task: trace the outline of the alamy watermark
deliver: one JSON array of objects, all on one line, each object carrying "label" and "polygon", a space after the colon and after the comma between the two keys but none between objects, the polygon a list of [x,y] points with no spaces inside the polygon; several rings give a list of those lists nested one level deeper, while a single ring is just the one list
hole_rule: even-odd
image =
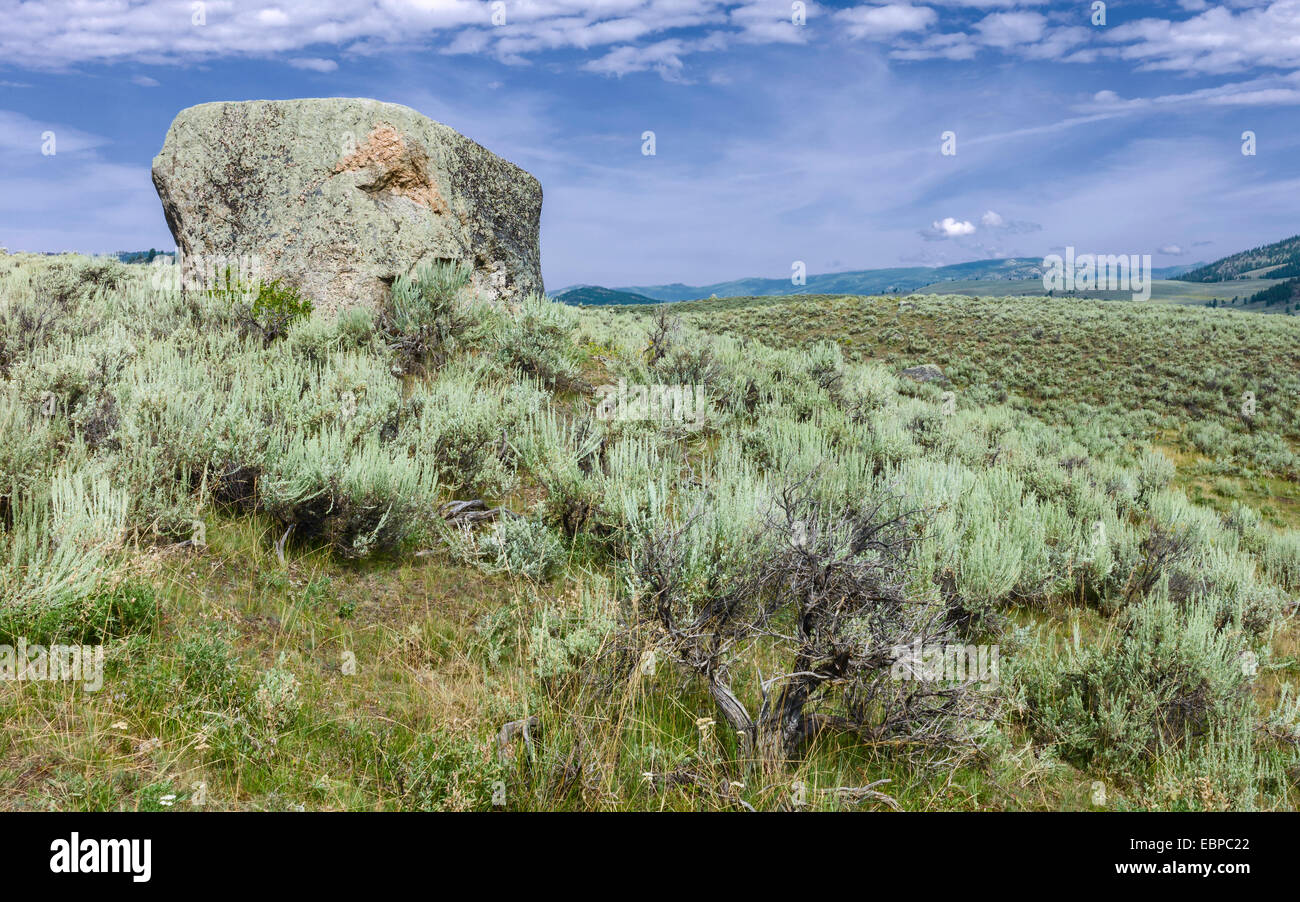
[{"label": "alamy watermark", "polygon": [[629,384],[621,378],[617,385],[598,386],[595,391],[599,399],[594,412],[598,420],[634,421],[655,420],[698,426],[704,422],[708,401],[703,385]]},{"label": "alamy watermark", "polygon": [[1151,297],[1151,255],[1114,255],[1088,254],[1076,255],[1074,246],[1065,248],[1065,255],[1049,255],[1043,259],[1043,285],[1045,290],[1053,292],[1088,291],[1131,291],[1133,300],[1146,301]]},{"label": "alamy watermark", "polygon": [[25,637],[19,637],[17,647],[0,643],[0,681],[80,681],[85,692],[94,692],[103,687],[104,646],[100,645],[90,646],[54,644],[47,646],[29,643]]},{"label": "alamy watermark", "polygon": [[50,872],[57,874],[98,873],[121,873],[130,874],[134,883],[145,883],[151,880],[151,839],[107,839],[81,838],[79,833],[71,831],[69,839],[56,839],[50,845]]},{"label": "alamy watermark", "polygon": [[162,255],[154,260],[150,283],[154,290],[178,293],[182,291],[244,291],[255,290],[263,270],[261,257],[257,255],[184,254],[178,250],[174,262]]},{"label": "alamy watermark", "polygon": [[999,682],[999,669],[1000,653],[998,645],[964,645],[949,643],[924,643],[918,639],[909,645],[894,646],[891,650],[894,660],[890,672],[891,679],[912,681],[957,683],[976,682],[990,688]]}]

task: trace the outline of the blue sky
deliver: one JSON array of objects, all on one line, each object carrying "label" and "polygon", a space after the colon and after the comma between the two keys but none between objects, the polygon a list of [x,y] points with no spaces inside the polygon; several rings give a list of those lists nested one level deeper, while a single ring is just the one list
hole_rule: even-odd
[{"label": "blue sky", "polygon": [[[110,250],[173,247],[148,172],[174,114],[206,101],[361,95],[412,106],[531,171],[543,184],[542,262],[547,287],[711,282],[747,276],[787,277],[797,259],[812,273],[1046,254],[1070,244],[1083,253],[1151,253],[1157,266],[1212,259],[1300,231],[1300,0],[1109,2],[1104,25],[1093,25],[1093,1],[957,0],[907,3],[806,3],[802,26],[787,0],[503,0],[351,0],[205,3],[198,17],[192,0],[85,0],[41,3],[0,0],[0,240],[10,250]],[[956,133],[956,155],[941,154],[943,132]],[[656,155],[643,155],[641,135],[655,131]],[[1246,130],[1256,133],[1256,154],[1241,153]],[[55,132],[56,154],[41,154],[46,131]]]}]

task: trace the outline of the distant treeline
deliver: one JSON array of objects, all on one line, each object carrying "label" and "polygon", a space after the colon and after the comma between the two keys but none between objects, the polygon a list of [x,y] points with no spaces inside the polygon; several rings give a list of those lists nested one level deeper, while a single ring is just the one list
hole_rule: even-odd
[{"label": "distant treeline", "polygon": [[[1246,303],[1262,303],[1266,306],[1272,306],[1279,303],[1287,303],[1300,294],[1300,278],[1292,278],[1287,281],[1280,283],[1251,295]],[[1288,269],[1295,269],[1294,265]]]},{"label": "distant treeline", "polygon": [[151,264],[158,256],[164,256],[170,258],[174,256],[174,252],[160,251],[151,247],[148,251],[139,251],[129,252],[123,251],[115,252],[114,256],[120,261],[129,264]]}]

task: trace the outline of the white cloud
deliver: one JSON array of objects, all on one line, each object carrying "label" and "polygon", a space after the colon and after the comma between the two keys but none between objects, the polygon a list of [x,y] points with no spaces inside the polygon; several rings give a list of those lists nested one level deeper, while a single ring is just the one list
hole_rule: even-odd
[{"label": "white cloud", "polygon": [[986,228],[1003,236],[1017,234],[1021,234],[1038,231],[1042,228],[1039,223],[1023,220],[1011,220],[992,210],[988,210],[981,219],[981,224]]},{"label": "white cloud", "polygon": [[33,119],[21,113],[0,109],[0,151],[14,152],[9,161],[26,159],[41,160],[41,149],[44,142],[42,135],[48,131],[55,132],[56,155],[45,159],[53,161],[59,156],[92,150],[108,143],[107,139],[97,135],[87,133],[61,124]]},{"label": "white cloud", "polygon": [[136,75],[131,78],[131,82],[136,85],[142,87],[156,87],[160,85],[159,81],[151,77],[143,75]]},{"label": "white cloud", "polygon": [[493,27],[491,0],[279,0],[275,3],[208,2],[204,25],[193,24],[191,4],[165,0],[96,3],[90,15],[83,0],[51,0],[38,4],[5,2],[5,29],[0,34],[0,57],[8,64],[35,69],[63,69],[79,63],[127,61],[158,63],[198,62],[222,56],[265,57],[328,45],[346,52],[375,53],[398,47],[451,45],[458,52],[490,52],[502,60],[519,61],[523,54],[566,48],[586,50],[634,41],[678,28],[727,25],[729,11],[738,15],[733,26],[747,40],[789,40],[789,36],[772,30],[778,8],[789,23],[789,5],[774,0],[734,2],[716,0],[532,0],[507,3],[505,27]]},{"label": "white cloud", "polygon": [[979,52],[979,45],[966,34],[961,32],[929,35],[919,46],[898,48],[890,52],[892,58],[904,60],[925,60],[929,59],[968,60],[973,59]]},{"label": "white cloud", "polygon": [[[1262,67],[1290,70],[1300,67],[1300,0],[1234,0],[1212,6],[1200,0],[1182,0],[1183,9],[1197,14],[1180,20],[1151,17],[1101,28],[1060,24],[1066,20],[1057,15],[1050,17],[1023,8],[989,13],[971,29],[929,35],[915,44],[896,46],[890,57],[907,60],[945,59],[966,61],[991,48],[1009,56],[1084,64],[1107,60],[1129,61],[1142,70],[1166,70],[1200,75],[1227,73]],[[972,8],[1025,7],[1035,4],[1018,0],[928,0],[936,6],[952,5]],[[1282,103],[1290,102],[1288,95],[1279,95]],[[1268,103],[1263,95],[1256,102]]]},{"label": "white cloud", "polygon": [[1090,36],[1075,33],[1085,29],[1066,28],[1048,29],[1046,17],[1035,11],[992,12],[974,24],[972,32],[958,31],[929,35],[917,46],[896,48],[890,55],[896,59],[919,60],[932,59],[971,60],[983,49],[990,48],[1035,58],[1057,58],[1067,50],[1078,52],[1080,40]]},{"label": "white cloud", "polygon": [[860,6],[842,10],[835,14],[835,19],[845,24],[847,34],[854,38],[885,38],[908,32],[925,30],[936,22],[938,17],[934,10],[923,6],[919,7],[908,4],[888,4],[880,6]]},{"label": "white cloud", "polygon": [[1223,6],[1215,6],[1183,22],[1151,18],[1119,25],[1107,32],[1104,38],[1120,46],[1117,53],[1123,59],[1139,62],[1142,69],[1224,73],[1257,67],[1294,68],[1300,65],[1300,0],[1275,0],[1235,12]]},{"label": "white cloud", "polygon": [[1047,19],[1043,15],[1035,12],[1000,12],[988,15],[976,25],[980,41],[986,45],[1006,49],[1029,44],[1038,40],[1043,35]]},{"label": "white cloud", "polygon": [[1104,112],[1118,114],[1184,107],[1209,106],[1279,106],[1300,105],[1300,71],[1283,75],[1271,75],[1239,82],[1232,82],[1188,92],[1127,99],[1112,90],[1097,91],[1090,100],[1075,106],[1076,110],[1084,112]]},{"label": "white cloud", "polygon": [[292,58],[286,61],[292,67],[305,70],[314,71],[320,73],[327,73],[332,72],[338,69],[338,65],[336,61],[322,58]]},{"label": "white cloud", "polygon": [[693,53],[718,50],[726,46],[727,37],[719,32],[696,41],[687,41],[679,39],[668,39],[644,46],[626,45],[615,48],[601,57],[582,65],[585,70],[618,77],[631,73],[652,70],[668,81],[685,81],[683,57]]},{"label": "white cloud", "polygon": [[659,42],[645,47],[625,46],[618,47],[603,56],[584,65],[587,70],[608,75],[619,76],[653,69],[670,80],[679,78],[684,65],[680,56],[687,51],[682,41],[674,39]]},{"label": "white cloud", "polygon": [[927,0],[932,4],[940,6],[953,7],[966,7],[980,9],[1016,7],[1042,5],[1048,0]]},{"label": "white cloud", "polygon": [[[928,0],[922,5],[906,2],[865,3],[839,10],[807,0],[807,25],[794,25],[788,0],[509,0],[505,27],[492,26],[492,0],[210,0],[203,26],[192,24],[190,3],[177,0],[45,0],[41,3],[1,0],[6,27],[0,34],[0,58],[15,68],[65,70],[83,63],[189,64],[225,57],[304,56],[298,62],[320,72],[333,61],[305,53],[370,55],[417,48],[439,52],[488,54],[505,63],[523,64],[539,53],[574,49],[587,56],[577,64],[612,75],[653,70],[667,78],[685,81],[686,55],[746,44],[826,44],[840,38],[891,41],[891,59],[968,61],[991,51],[1012,57],[1082,63],[1119,59],[1141,68],[1196,73],[1224,73],[1262,67],[1291,70],[1300,67],[1300,0],[1236,0],[1210,5],[1204,0],[1181,0],[1164,8],[1179,19],[1150,17],[1092,29],[1084,16],[1064,11],[1036,12],[1047,0]],[[1223,103],[1291,103],[1290,94],[1262,95]],[[702,30],[723,35],[717,44],[698,43]],[[672,53],[670,41],[681,41],[681,52]],[[943,22],[959,30],[936,32]]]},{"label": "white cloud", "polygon": [[1212,105],[1240,105],[1245,106],[1268,105],[1291,105],[1300,104],[1300,90],[1292,89],[1271,89],[1219,95],[1209,98],[1207,102]]},{"label": "white cloud", "polygon": [[284,11],[278,8],[273,8],[260,11],[257,14],[256,20],[259,25],[267,27],[282,27],[291,24],[291,19]]},{"label": "white cloud", "polygon": [[808,23],[814,23],[824,12],[814,0],[805,0],[804,25],[795,25],[791,1],[787,0],[746,0],[728,12],[729,23],[742,29],[737,41],[744,43],[807,43],[810,28]]},{"label": "white cloud", "polygon": [[1184,255],[1184,249],[1180,246],[1176,244],[1168,244],[1160,247],[1158,251],[1161,255],[1180,256]]},{"label": "white cloud", "polygon": [[922,236],[930,240],[939,240],[964,237],[974,234],[977,228],[971,222],[958,220],[952,217],[946,217],[941,220],[933,222],[930,229],[921,231]]}]

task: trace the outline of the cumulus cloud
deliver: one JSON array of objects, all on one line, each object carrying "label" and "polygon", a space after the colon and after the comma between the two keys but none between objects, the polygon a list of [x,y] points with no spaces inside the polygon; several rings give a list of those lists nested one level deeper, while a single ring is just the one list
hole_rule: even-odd
[{"label": "cumulus cloud", "polygon": [[617,76],[653,69],[670,80],[679,78],[684,65],[681,57],[686,51],[683,41],[672,39],[643,47],[621,46],[596,59],[585,64],[584,68],[590,71]]},{"label": "cumulus cloud", "polygon": [[1079,35],[1074,28],[1064,27],[1049,30],[1047,17],[1037,12],[1016,10],[989,13],[975,23],[972,30],[930,34],[915,46],[896,48],[891,54],[894,58],[916,60],[933,59],[966,60],[974,58],[980,51],[991,49],[1037,58],[1058,58],[1067,50],[1078,52],[1081,44],[1091,37],[1087,34]]},{"label": "cumulus cloud", "polygon": [[1236,11],[1223,6],[1215,6],[1198,15],[1183,21],[1149,18],[1107,29],[1104,38],[1120,46],[1117,52],[1122,59],[1138,62],[1141,69],[1226,73],[1261,66],[1290,69],[1300,66],[1300,0],[1275,0]]},{"label": "cumulus cloud", "polygon": [[[806,24],[795,24],[789,0],[513,0],[505,4],[504,27],[494,27],[492,0],[217,0],[207,4],[202,22],[196,22],[190,3],[173,0],[105,0],[87,5],[86,0],[45,0],[40,4],[1,0],[6,27],[0,34],[0,58],[15,68],[65,70],[84,63],[188,64],[223,57],[290,57],[314,71],[326,71],[332,60],[304,55],[328,47],[336,54],[376,54],[420,47],[438,52],[486,54],[508,64],[525,64],[541,53],[573,49],[583,56],[575,65],[611,75],[653,70],[666,78],[682,80],[687,55],[744,44],[797,44],[840,40],[889,40],[892,59],[969,61],[985,53],[1079,64],[1118,59],[1138,67],[1204,74],[1268,67],[1289,71],[1300,67],[1300,0],[1237,0],[1211,5],[1204,0],[1178,0],[1181,7],[1167,6],[1171,18],[1150,17],[1093,29],[1073,14],[1036,12],[1047,0],[937,0],[864,3],[838,10],[805,0]],[[1291,94],[1274,93],[1222,103],[1291,103]],[[700,44],[701,34],[722,34],[715,44]],[[668,41],[681,41],[676,53]]]},{"label": "cumulus cloud", "polygon": [[742,29],[736,40],[742,43],[806,43],[810,32],[808,25],[823,14],[823,9],[812,0],[805,0],[802,24],[795,24],[792,5],[788,0],[746,0],[728,11],[728,23]]},{"label": "cumulus cloud", "polygon": [[[1049,16],[1026,8],[1037,4],[1027,0],[928,0],[932,6],[965,8],[944,10],[944,21],[968,17],[972,10],[995,9],[972,26],[961,25],[962,30],[931,33],[913,43],[894,47],[891,57],[906,60],[946,59],[963,61],[990,51],[1023,58],[1086,64],[1109,60],[1132,63],[1138,70],[1163,70],[1196,74],[1223,74],[1263,67],[1289,71],[1300,67],[1300,0],[1240,0],[1212,5],[1201,0],[1182,0],[1182,19],[1150,17],[1099,28],[1066,23],[1060,16]],[[1256,103],[1291,103],[1289,95],[1278,94],[1276,102],[1261,94]]]},{"label": "cumulus cloud", "polygon": [[377,53],[397,47],[430,46],[462,52],[487,52],[505,61],[522,61],[526,54],[559,49],[591,50],[639,40],[679,28],[727,26],[729,10],[737,15],[733,26],[748,39],[788,40],[791,35],[771,29],[779,5],[789,23],[790,5],[748,0],[727,3],[722,0],[538,0],[506,4],[504,27],[494,27],[492,0],[278,0],[274,3],[208,3],[201,21],[196,21],[190,4],[164,0],[95,4],[94,15],[87,14],[84,0],[48,0],[42,3],[5,3],[5,29],[0,34],[0,57],[10,64],[33,69],[58,69],[89,62],[185,63],[232,56],[268,57],[325,45],[356,53]]},{"label": "cumulus cloud", "polygon": [[1043,15],[1035,12],[999,12],[988,15],[975,26],[982,43],[992,47],[1007,48],[1025,45],[1036,41],[1043,35],[1047,20]]},{"label": "cumulus cloud", "polygon": [[909,47],[901,47],[891,51],[891,57],[902,60],[916,60],[943,59],[956,61],[973,59],[980,50],[980,45],[964,32],[931,34],[918,45]]},{"label": "cumulus cloud", "polygon": [[1181,256],[1185,253],[1183,248],[1176,244],[1167,244],[1160,247],[1158,251],[1161,255]]},{"label": "cumulus cloud", "polygon": [[920,235],[927,240],[942,240],[965,237],[975,233],[976,227],[972,222],[959,220],[952,217],[945,217],[944,219],[933,222],[930,229],[921,230]]},{"label": "cumulus cloud", "polygon": [[906,32],[923,31],[935,23],[939,17],[934,10],[923,6],[918,7],[907,4],[888,4],[880,6],[860,6],[842,10],[835,14],[835,19],[845,25],[847,34],[854,38],[887,38]]}]

